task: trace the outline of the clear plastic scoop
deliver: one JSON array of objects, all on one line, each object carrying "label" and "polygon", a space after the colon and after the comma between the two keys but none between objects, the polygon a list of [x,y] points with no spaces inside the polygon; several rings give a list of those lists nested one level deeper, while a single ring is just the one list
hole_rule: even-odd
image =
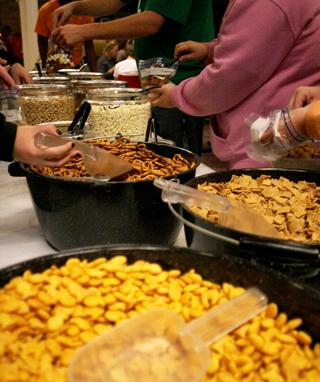
[{"label": "clear plastic scoop", "polygon": [[88,174],[95,177],[102,177],[111,179],[131,171],[133,168],[132,164],[112,154],[108,151],[81,141],[68,138],[63,138],[59,136],[49,135],[50,134],[41,133],[36,136],[36,144],[39,146],[54,147],[65,144],[69,142],[74,142],[74,148],[82,153],[85,167]]},{"label": "clear plastic scoop", "polygon": [[158,382],[193,382],[200,381],[206,372],[211,358],[209,348],[210,344],[217,341],[230,332],[266,309],[267,303],[267,297],[256,288],[251,288],[239,296],[213,309],[203,316],[185,325],[182,318],[170,310],[156,310],[142,314],[119,325],[106,334],[98,337],[87,344],[78,351],[72,360],[68,372],[68,381],[73,382],[145,382],[149,381]]},{"label": "clear plastic scoop", "polygon": [[163,190],[162,195],[162,201],[169,203],[182,203],[190,205],[194,205],[199,207],[212,209],[219,213],[219,224],[220,224],[226,227],[252,234],[275,238],[281,238],[280,234],[265,218],[243,204],[242,202],[233,200],[231,201],[225,197],[220,196],[215,194],[198,190],[194,188],[182,185],[174,181],[170,181],[160,178],[153,181],[155,186]]}]

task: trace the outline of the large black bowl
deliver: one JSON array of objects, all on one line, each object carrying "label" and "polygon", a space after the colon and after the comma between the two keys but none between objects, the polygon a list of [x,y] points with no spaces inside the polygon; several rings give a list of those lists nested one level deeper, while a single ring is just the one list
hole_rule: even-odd
[{"label": "large black bowl", "polygon": [[[240,256],[260,263],[269,266],[293,276],[305,278],[317,277],[320,271],[320,244],[304,244],[292,241],[265,238],[257,235],[243,233],[240,226],[239,231],[227,228],[204,219],[186,207],[183,207],[183,215],[186,220],[185,229],[187,245],[191,248],[212,253],[225,253]],[[249,175],[256,178],[263,174],[270,175],[274,178],[278,178],[282,176],[294,181],[305,180],[320,185],[320,173],[310,172],[297,170],[279,169],[242,169],[230,171],[210,174],[195,178],[186,183],[189,186],[194,187],[205,182],[225,182],[230,180],[233,175]]]},{"label": "large black bowl", "polygon": [[[135,182],[119,181],[100,182],[100,183],[69,180],[37,174],[28,168],[25,173],[35,210],[41,227],[48,242],[55,248],[60,250],[95,245],[131,243],[138,244],[145,243],[167,245],[174,244],[182,225],[170,212],[166,205],[161,200],[161,191],[153,186],[152,181]],[[193,159],[196,163],[195,167],[176,176],[183,183],[193,178],[200,161],[196,155],[183,149],[166,145],[159,145],[147,143],[147,147],[160,155],[172,158],[176,154],[180,154],[187,159]]]},{"label": "large black bowl", "polygon": [[71,257],[90,260],[100,257],[126,256],[129,263],[142,259],[151,262],[157,262],[165,269],[180,269],[183,273],[193,268],[206,279],[218,283],[227,282],[244,287],[257,286],[268,296],[269,300],[277,303],[281,311],[285,311],[289,317],[302,317],[304,324],[303,329],[307,330],[315,340],[320,340],[320,294],[313,290],[291,280],[286,276],[263,267],[254,265],[249,262],[237,257],[207,254],[187,249],[177,248],[127,246],[115,247],[96,247],[79,249],[63,252],[34,259],[0,270],[0,286],[4,285],[12,278],[21,274],[28,269],[34,272],[40,272],[54,265],[61,266]]}]

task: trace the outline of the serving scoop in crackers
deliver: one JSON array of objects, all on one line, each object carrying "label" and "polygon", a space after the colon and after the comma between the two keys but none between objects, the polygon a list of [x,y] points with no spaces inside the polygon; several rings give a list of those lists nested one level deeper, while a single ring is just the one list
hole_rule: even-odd
[{"label": "serving scoop in crackers", "polygon": [[108,151],[82,141],[62,137],[43,133],[39,133],[36,137],[36,143],[38,146],[55,147],[71,142],[74,144],[74,149],[79,151],[82,155],[86,171],[90,176],[97,177],[102,177],[105,179],[113,179],[130,171],[134,168],[131,163],[118,157],[118,156],[112,154]]}]

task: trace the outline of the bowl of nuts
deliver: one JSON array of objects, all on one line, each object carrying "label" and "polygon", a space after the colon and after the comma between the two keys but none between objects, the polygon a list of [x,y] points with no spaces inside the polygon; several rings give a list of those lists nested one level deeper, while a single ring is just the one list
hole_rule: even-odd
[{"label": "bowl of nuts", "polygon": [[32,125],[60,120],[60,121],[73,120],[75,108],[74,103],[74,98],[69,85],[55,84],[34,84],[20,85],[19,90],[18,101],[21,113],[21,116],[23,123]]},{"label": "bowl of nuts", "polygon": [[119,133],[124,136],[133,136],[135,141],[140,141],[144,140],[146,134],[149,121],[151,117],[151,106],[148,98],[146,94],[139,92],[139,89],[131,88],[127,88],[111,87],[113,88],[95,89],[89,89],[86,96],[87,101],[91,104],[91,111],[88,120],[91,127],[91,132],[101,137],[114,136]]},{"label": "bowl of nuts", "polygon": [[112,141],[101,139],[90,140],[86,142],[107,150],[132,164],[134,169],[123,176],[110,181],[99,178],[90,177],[86,172],[81,155],[74,157],[71,161],[61,168],[52,168],[40,166],[27,167],[23,166],[36,213],[41,227],[48,242],[57,249],[66,249],[94,245],[127,243],[174,244],[182,225],[179,220],[173,217],[168,208],[161,202],[161,192],[153,186],[153,181],[156,177],[177,178],[183,183],[194,177],[199,161],[198,157],[193,153],[180,148],[161,144],[131,142],[127,139],[123,138]]},{"label": "bowl of nuts", "polygon": [[[128,246],[124,247],[94,247],[58,253],[31,260],[0,270],[0,369],[2,382],[21,381],[68,381],[68,367],[78,349],[99,335],[106,333],[123,321],[152,310],[162,308],[171,309],[187,323],[203,315],[208,311],[243,293],[245,289],[254,285],[268,296],[269,303],[265,311],[210,346],[211,362],[203,381],[287,381],[316,382],[320,380],[320,362],[319,325],[320,297],[316,292],[298,283],[293,282],[284,275],[252,264],[242,259],[224,255],[218,256],[180,248]],[[84,374],[97,372],[83,368],[79,372],[79,382]],[[166,368],[161,366],[160,370],[165,380]]]},{"label": "bowl of nuts", "polygon": [[208,192],[214,193],[234,200],[241,201],[244,205],[260,214],[280,232],[281,238],[273,239],[242,232],[240,225],[238,230],[228,228],[219,224],[219,214],[212,209],[202,208],[193,205],[184,205],[183,210],[183,217],[186,221],[185,229],[188,246],[194,249],[215,253],[227,253],[248,258],[297,277],[316,277],[320,271],[320,227],[319,218],[320,174],[301,170],[279,169],[241,169],[205,175],[189,181],[186,185]]}]

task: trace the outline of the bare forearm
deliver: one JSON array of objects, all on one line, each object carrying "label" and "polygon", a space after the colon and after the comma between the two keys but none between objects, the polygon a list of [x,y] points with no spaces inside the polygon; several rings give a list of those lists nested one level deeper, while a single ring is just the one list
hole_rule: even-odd
[{"label": "bare forearm", "polygon": [[77,15],[103,16],[109,15],[114,13],[118,11],[125,6],[120,0],[82,0],[80,1],[76,1],[74,5],[74,14]]},{"label": "bare forearm", "polygon": [[140,14],[136,14],[109,22],[83,25],[84,38],[85,40],[96,39],[130,39],[152,35],[157,33],[165,21],[165,19],[159,14],[150,11],[146,11]]}]

